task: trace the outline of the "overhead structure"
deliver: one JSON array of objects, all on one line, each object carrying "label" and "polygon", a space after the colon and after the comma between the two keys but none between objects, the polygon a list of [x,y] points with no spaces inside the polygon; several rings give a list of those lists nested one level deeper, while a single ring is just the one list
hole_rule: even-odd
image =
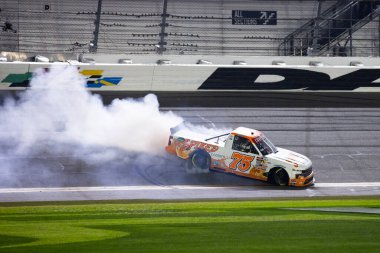
[{"label": "overhead structure", "polygon": [[288,56],[315,56],[327,54],[337,56],[353,56],[353,48],[352,37],[354,33],[364,26],[378,17],[380,13],[379,5],[380,1],[364,1],[360,0],[348,1],[341,0],[332,5],[321,13],[322,5],[322,1],[318,0],[318,13],[316,17],[310,20],[290,34],[286,36],[279,46],[279,55]]}]

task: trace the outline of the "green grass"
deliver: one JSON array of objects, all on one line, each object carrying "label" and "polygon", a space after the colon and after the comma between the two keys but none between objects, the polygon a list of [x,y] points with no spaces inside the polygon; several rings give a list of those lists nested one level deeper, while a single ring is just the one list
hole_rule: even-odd
[{"label": "green grass", "polygon": [[380,214],[366,214],[286,210],[290,207],[380,207],[380,196],[362,199],[307,199],[264,201],[230,201],[184,202],[165,203],[161,202],[129,202],[125,201],[97,202],[27,203],[0,203],[0,252],[26,252],[30,253],[59,252],[71,253],[104,252],[193,252],[294,252],[380,252]]}]

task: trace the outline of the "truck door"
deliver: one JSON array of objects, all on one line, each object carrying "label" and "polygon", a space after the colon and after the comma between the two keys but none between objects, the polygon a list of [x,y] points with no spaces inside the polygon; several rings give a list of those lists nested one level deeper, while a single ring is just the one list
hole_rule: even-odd
[{"label": "truck door", "polygon": [[242,136],[235,135],[233,140],[231,149],[228,150],[229,154],[226,154],[228,158],[226,161],[230,171],[235,174],[249,174],[250,170],[253,168],[257,161],[256,161],[259,154],[257,150],[254,146],[250,140]]}]

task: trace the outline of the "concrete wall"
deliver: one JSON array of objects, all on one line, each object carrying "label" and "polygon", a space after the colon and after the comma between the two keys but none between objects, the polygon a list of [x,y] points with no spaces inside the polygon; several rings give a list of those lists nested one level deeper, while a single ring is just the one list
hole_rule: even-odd
[{"label": "concrete wall", "polygon": [[[290,57],[278,58],[288,64],[282,66],[272,65],[273,57],[258,57],[244,58],[248,65],[231,65],[232,59],[239,59],[239,57],[224,57],[216,64],[196,64],[190,61],[197,58],[188,56],[186,62],[182,61],[187,58],[172,57],[173,64],[159,65],[152,62],[148,63],[123,64],[73,64],[87,78],[87,84],[91,89],[102,90],[161,91],[229,90],[292,90],[296,91],[311,90],[376,91],[380,91],[380,67],[379,60],[375,58],[332,58]],[[7,63],[0,63],[0,89],[23,89],[26,85],[31,73],[38,68],[48,68],[54,65],[73,65],[69,63],[28,63],[11,62]],[[350,62],[356,62],[361,60],[364,66],[349,66]],[[322,62],[323,66],[310,66],[310,62]]]}]

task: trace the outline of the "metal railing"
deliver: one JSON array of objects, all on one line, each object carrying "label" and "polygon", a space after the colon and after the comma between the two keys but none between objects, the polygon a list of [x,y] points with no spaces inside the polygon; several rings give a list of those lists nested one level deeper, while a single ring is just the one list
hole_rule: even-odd
[{"label": "metal railing", "polygon": [[297,55],[305,55],[305,52],[310,45],[314,37],[312,34],[315,31],[317,23],[317,28],[321,27],[328,22],[332,20],[338,16],[343,12],[345,12],[348,7],[349,9],[352,5],[356,5],[359,1],[350,1],[348,4],[344,1],[339,1],[334,4],[327,9],[317,17],[310,20],[300,27],[293,32],[286,36],[279,46],[279,54],[288,55],[294,55],[296,52],[293,46],[293,40],[301,40],[301,49]]},{"label": "metal railing", "polygon": [[[315,18],[312,19],[290,34],[285,37],[284,41],[279,44],[279,55],[297,55],[301,56],[306,55],[318,55],[329,54],[328,51],[338,45],[344,40],[346,40],[345,47],[347,46],[347,42],[350,42],[349,46],[350,54],[352,57],[353,41],[352,37],[354,33],[367,24],[375,19],[379,16],[376,6],[380,1],[352,1],[348,2],[344,1],[339,1]],[[365,9],[361,7],[366,4],[371,8]]]}]

